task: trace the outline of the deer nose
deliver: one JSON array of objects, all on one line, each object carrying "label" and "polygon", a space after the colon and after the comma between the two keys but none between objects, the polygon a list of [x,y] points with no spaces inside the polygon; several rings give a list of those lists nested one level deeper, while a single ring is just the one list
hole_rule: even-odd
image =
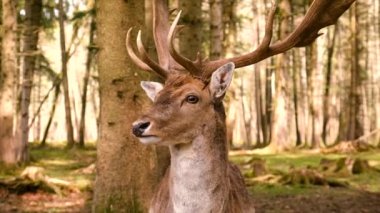
[{"label": "deer nose", "polygon": [[150,126],[150,122],[142,121],[144,122],[140,122],[133,124],[132,131],[135,136],[140,137],[141,137],[146,129]]}]

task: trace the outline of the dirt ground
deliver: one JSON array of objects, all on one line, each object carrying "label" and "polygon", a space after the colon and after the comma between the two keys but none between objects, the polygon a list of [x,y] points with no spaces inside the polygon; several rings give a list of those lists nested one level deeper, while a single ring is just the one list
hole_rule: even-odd
[{"label": "dirt ground", "polygon": [[[380,213],[380,193],[375,193],[363,192],[346,189],[320,189],[310,194],[290,195],[278,195],[274,196],[258,195],[253,195],[256,205],[256,212],[259,213]],[[61,196],[45,193],[29,193],[21,195],[7,193],[4,189],[0,191],[0,212],[85,212],[91,212],[90,193],[73,193],[65,196]]]},{"label": "dirt ground", "polygon": [[256,205],[256,213],[380,213],[380,193],[374,193],[350,190],[351,189],[322,189],[310,194],[290,195],[281,195],[273,197],[263,196],[254,196]]},{"label": "dirt ground", "polygon": [[10,193],[3,189],[0,189],[0,213],[17,212],[39,213],[50,212],[55,212],[82,213],[90,212],[90,193],[73,193],[62,196],[45,192],[27,193],[20,195]]}]

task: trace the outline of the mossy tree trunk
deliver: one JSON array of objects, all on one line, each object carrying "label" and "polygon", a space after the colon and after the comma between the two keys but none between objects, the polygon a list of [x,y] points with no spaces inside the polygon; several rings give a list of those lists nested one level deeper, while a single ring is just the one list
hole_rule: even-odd
[{"label": "mossy tree trunk", "polygon": [[144,1],[135,0],[123,1],[113,1],[99,0],[96,5],[97,13],[97,46],[99,47],[98,58],[99,81],[100,91],[100,129],[97,147],[97,175],[95,183],[95,192],[93,206],[93,212],[146,212],[147,206],[158,178],[159,168],[157,164],[157,155],[153,146],[147,146],[139,143],[137,139],[132,136],[131,131],[132,122],[136,120],[147,101],[146,97],[139,85],[144,73],[139,71],[128,57],[125,46],[125,38],[128,29],[133,26],[141,29],[144,22]]},{"label": "mossy tree trunk", "polygon": [[180,34],[179,49],[182,54],[189,59],[194,60],[198,52],[202,53],[202,31],[203,33],[202,26],[202,0],[191,0],[193,1],[185,0],[178,0],[179,3],[178,8],[183,11],[181,20],[185,28]]},{"label": "mossy tree trunk", "polygon": [[19,134],[14,121],[17,121],[16,116],[16,93],[15,89],[17,84],[16,76],[17,76],[16,42],[17,16],[16,1],[12,0],[2,0],[2,30],[3,34],[2,36],[1,59],[0,82],[0,160],[8,164],[13,164],[26,161],[28,157],[28,152],[26,144],[21,144],[21,141],[18,136]]},{"label": "mossy tree trunk", "polygon": [[26,147],[28,143],[29,133],[29,109],[32,90],[33,84],[33,78],[36,66],[36,59],[38,47],[39,33],[39,29],[41,21],[42,9],[42,0],[30,0],[25,2],[25,24],[24,49],[23,53],[25,54],[24,59],[23,76],[22,87],[21,110],[21,119],[20,123],[21,135],[21,142]]}]

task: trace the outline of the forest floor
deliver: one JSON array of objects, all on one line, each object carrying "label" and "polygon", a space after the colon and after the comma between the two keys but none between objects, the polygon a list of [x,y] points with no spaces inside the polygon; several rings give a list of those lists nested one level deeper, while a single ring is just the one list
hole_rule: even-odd
[{"label": "forest floor", "polygon": [[[268,212],[285,213],[298,212],[302,213],[325,212],[380,213],[380,152],[376,150],[352,154],[324,154],[301,152],[278,154],[263,154],[255,152],[235,152],[231,154],[231,160],[237,164],[242,170],[251,193],[255,201],[257,213]],[[92,186],[94,179],[94,165],[96,157],[95,146],[91,145],[84,150],[76,149],[68,151],[64,150],[62,146],[50,146],[40,149],[35,146],[31,146],[31,155],[32,161],[27,167],[44,167],[44,176],[66,181],[76,190],[63,190],[58,193],[44,192],[40,190],[33,192],[16,192],[5,188],[0,185],[0,212],[91,212]],[[336,160],[344,158],[365,160],[372,169],[355,174],[345,171],[328,171],[331,167],[325,167],[326,171],[321,171],[321,162],[333,162],[327,160]],[[26,166],[7,168],[0,166],[0,181],[20,175]],[[261,162],[256,170],[251,169],[257,160]],[[253,171],[261,174],[254,176]]]}]

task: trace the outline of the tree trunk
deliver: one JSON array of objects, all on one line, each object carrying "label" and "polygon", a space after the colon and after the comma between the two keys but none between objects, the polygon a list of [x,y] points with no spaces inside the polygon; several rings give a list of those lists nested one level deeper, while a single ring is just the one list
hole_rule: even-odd
[{"label": "tree trunk", "polygon": [[190,1],[186,0],[179,0],[178,8],[179,8],[183,11],[181,19],[182,23],[185,27],[185,28],[180,35],[179,47],[181,54],[188,58],[193,60],[197,56],[197,52],[202,53],[202,31],[203,33],[202,26],[202,0],[194,0]]},{"label": "tree trunk", "polygon": [[362,117],[361,108],[363,103],[363,99],[361,91],[363,76],[360,66],[359,62],[362,49],[360,47],[360,42],[359,20],[358,3],[354,3],[352,10],[351,21],[350,19],[353,38],[351,40],[351,84],[349,102],[350,111],[349,112],[349,125],[347,135],[347,140],[353,140],[363,135],[364,131],[362,121]]},{"label": "tree trunk", "polygon": [[[256,64],[254,70],[255,92],[255,96],[256,116],[257,116],[256,120],[257,130],[256,135],[256,139],[257,147],[263,147],[267,138],[267,132],[265,123],[263,123],[264,118],[262,106],[262,91],[261,87],[260,70]],[[262,137],[260,136],[260,132],[262,133]]]},{"label": "tree trunk", "polygon": [[[266,126],[264,122],[264,118],[265,116],[263,112],[263,106],[262,89],[260,71],[260,64],[255,64],[254,67],[254,97],[256,113],[256,147],[264,147],[267,140],[267,133]],[[261,7],[264,5],[260,5],[260,2],[252,1],[252,11],[254,15],[254,31],[253,42],[255,42],[258,46],[259,44],[261,39],[260,38],[260,19],[261,17],[259,11],[259,7]]]},{"label": "tree trunk", "polygon": [[269,145],[271,140],[272,131],[271,126],[272,126],[273,106],[272,90],[273,74],[274,72],[272,67],[274,67],[274,60],[275,59],[271,58],[269,64],[270,64],[269,68],[267,67],[265,71],[265,113],[263,117],[263,122],[262,127],[263,125],[263,131],[266,130],[266,134],[262,134],[266,136],[267,137],[264,137],[263,141],[265,145]]},{"label": "tree trunk", "polygon": [[314,43],[307,47],[306,48],[306,66],[307,88],[307,95],[309,114],[309,118],[307,124],[307,128],[309,131],[305,134],[309,135],[306,140],[311,142],[310,147],[313,148],[318,148],[320,145],[319,137],[319,133],[317,131],[316,122],[318,116],[316,107],[315,106],[315,100],[316,98],[314,92],[316,88],[315,87],[315,78],[317,66],[317,46],[315,42]]},{"label": "tree trunk", "polygon": [[15,90],[16,86],[17,67],[16,50],[16,38],[17,18],[16,1],[12,0],[2,0],[2,31],[3,33],[2,38],[1,59],[0,82],[0,156],[0,160],[8,164],[13,164],[26,161],[28,158],[28,150],[26,146],[28,144],[22,144],[20,139],[18,136],[19,133],[14,123],[16,116],[16,94]]},{"label": "tree trunk", "polygon": [[157,156],[154,147],[141,144],[131,133],[132,123],[138,118],[147,102],[147,98],[139,86],[141,78],[139,72],[127,55],[125,45],[125,38],[127,31],[130,27],[141,27],[144,22],[144,1],[134,0],[127,1],[97,1],[97,46],[99,47],[98,60],[100,95],[100,129],[97,147],[97,175],[95,183],[95,192],[93,206],[93,212],[146,212],[147,207],[157,180],[160,167],[157,164]]},{"label": "tree trunk", "polygon": [[210,59],[212,60],[220,58],[222,55],[223,44],[222,46],[223,38],[223,1],[221,0],[209,0],[210,10]]},{"label": "tree trunk", "polygon": [[36,67],[36,59],[38,47],[38,37],[40,24],[41,20],[42,10],[42,0],[31,0],[25,2],[25,24],[24,47],[24,60],[22,88],[21,109],[21,120],[20,124],[21,134],[21,143],[25,146],[27,146],[29,137],[29,108],[31,96],[33,81],[34,71]]},{"label": "tree trunk", "polygon": [[332,38],[330,40],[330,34],[331,30],[329,30],[327,35],[328,39],[327,50],[327,57],[326,62],[327,60],[326,68],[325,81],[325,85],[323,99],[323,119],[322,134],[322,138],[325,145],[327,145],[327,126],[329,119],[329,114],[330,96],[331,78],[333,73],[332,72],[333,57],[335,48],[335,40],[338,28],[337,23],[334,27]]},{"label": "tree trunk", "polygon": [[65,113],[66,126],[67,136],[67,148],[71,149],[74,145],[74,138],[72,120],[70,102],[69,87],[68,78],[67,67],[68,59],[68,55],[66,51],[65,33],[64,18],[64,9],[63,0],[59,0],[59,5],[58,3],[59,11],[59,21],[60,35],[61,57],[61,62],[62,82],[64,95]]},{"label": "tree trunk", "polygon": [[297,54],[300,52],[296,49],[295,48],[292,52],[292,58],[293,64],[292,62],[293,67],[292,71],[293,71],[292,75],[293,85],[293,92],[294,112],[295,125],[296,133],[296,146],[301,146],[302,142],[300,129],[299,126],[299,113],[298,108],[299,103],[298,92],[299,72],[300,72],[299,66],[300,54]]},{"label": "tree trunk", "polygon": [[89,38],[88,50],[87,54],[86,69],[85,75],[83,81],[83,88],[81,100],[81,112],[79,128],[78,137],[78,143],[79,147],[84,148],[85,144],[85,128],[86,113],[87,95],[89,79],[92,65],[93,57],[94,59],[96,49],[94,47],[94,40],[96,25],[94,18],[92,15],[90,23]]},{"label": "tree trunk", "polygon": [[[289,124],[289,114],[287,104],[288,99],[287,94],[288,94],[286,86],[287,82],[286,78],[286,74],[289,68],[288,66],[288,53],[280,54],[276,59],[275,82],[275,93],[273,101],[273,113],[271,127],[271,134],[270,145],[271,149],[277,151],[281,151],[285,150],[289,148],[290,137]],[[290,28],[289,17],[291,13],[291,9],[289,0],[282,0],[279,5],[281,12],[280,24],[279,31],[279,39],[284,38],[288,33]]]},{"label": "tree trunk", "polygon": [[52,108],[51,108],[48,121],[44,131],[43,137],[41,141],[40,147],[44,147],[46,144],[46,142],[51,124],[53,120],[56,109],[57,103],[59,97],[60,91],[61,80],[55,80],[59,82],[56,82],[55,85],[55,89],[54,96],[52,104]]},{"label": "tree trunk", "polygon": [[[250,148],[252,144],[251,139],[252,138],[251,131],[252,130],[251,123],[252,118],[250,109],[251,109],[250,105],[250,101],[247,101],[247,103],[245,103],[246,101],[245,100],[249,94],[245,94],[245,92],[244,92],[246,88],[244,84],[244,78],[242,77],[240,77],[240,83],[239,87],[240,91],[239,92],[240,96],[241,110],[242,108],[241,114],[242,112],[242,117],[244,126],[245,138],[244,143],[244,147],[245,149],[249,149]],[[248,106],[245,105],[248,104]]]},{"label": "tree trunk", "polygon": [[360,33],[358,25],[359,15],[357,8],[357,2],[352,5],[350,9],[350,27],[351,31],[350,46],[351,50],[349,59],[350,61],[350,87],[348,93],[348,99],[347,103],[343,105],[343,109],[340,118],[340,123],[338,141],[347,141],[354,140],[358,138],[363,135],[364,131],[363,124],[363,115],[362,111],[363,97],[361,91],[363,79],[364,74],[362,73],[359,62],[360,55],[362,50],[360,47]]}]

